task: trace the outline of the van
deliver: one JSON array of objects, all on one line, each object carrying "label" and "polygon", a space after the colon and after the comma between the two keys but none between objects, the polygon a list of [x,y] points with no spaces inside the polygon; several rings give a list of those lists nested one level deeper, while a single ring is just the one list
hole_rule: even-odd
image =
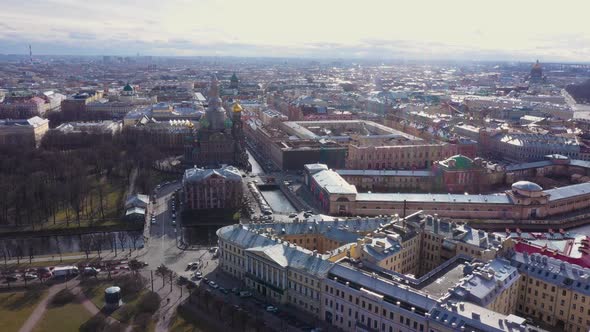
[{"label": "van", "polygon": [[79,274],[79,270],[77,267],[73,266],[63,266],[59,267],[60,266],[53,268],[52,274],[54,278],[63,278],[74,277],[78,275]]}]

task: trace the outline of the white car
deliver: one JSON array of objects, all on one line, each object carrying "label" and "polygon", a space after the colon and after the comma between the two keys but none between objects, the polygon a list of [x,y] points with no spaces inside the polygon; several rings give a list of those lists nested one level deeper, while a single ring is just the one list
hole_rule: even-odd
[{"label": "white car", "polygon": [[219,285],[214,282],[215,281],[210,281],[209,284],[209,286],[215,289],[219,288]]},{"label": "white car", "polygon": [[278,312],[278,308],[277,308],[273,306],[267,306],[266,309],[267,312],[275,313]]},{"label": "white car", "polygon": [[157,218],[153,217],[152,216],[151,221],[152,224],[156,224],[156,219]]}]

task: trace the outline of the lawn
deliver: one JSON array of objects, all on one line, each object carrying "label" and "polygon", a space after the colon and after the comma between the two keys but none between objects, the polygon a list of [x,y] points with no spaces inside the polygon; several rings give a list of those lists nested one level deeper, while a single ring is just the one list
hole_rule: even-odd
[{"label": "lawn", "polygon": [[102,308],[104,305],[104,290],[111,286],[121,286],[123,297],[123,306],[111,313],[112,317],[124,323],[128,323],[132,321],[134,317],[138,314],[137,304],[142,295],[148,293],[148,290],[144,288],[137,292],[125,291],[130,288],[125,286],[126,281],[114,279],[113,281],[106,281],[90,279],[81,284],[84,293],[98,308]]},{"label": "lawn", "polygon": [[[99,196],[97,191],[92,191],[90,194],[94,203],[93,211],[90,219],[82,215],[81,218],[80,226],[85,227],[92,225],[95,226],[105,226],[117,224],[123,213],[124,195],[127,186],[123,184],[114,185],[109,183],[104,183],[104,210],[105,221],[102,221],[98,206]],[[79,227],[76,218],[75,211],[70,210],[68,213],[69,215],[69,228],[66,224],[66,210],[61,210],[56,215],[56,223],[54,226],[53,219],[46,223],[42,224],[42,229],[71,228]],[[91,222],[87,219],[94,220]]]},{"label": "lawn", "polygon": [[92,302],[100,309],[104,306],[104,290],[109,287],[114,285],[116,283],[112,282],[95,281],[91,279],[87,281],[84,281],[81,285],[84,293],[88,298]]},{"label": "lawn", "polygon": [[18,331],[22,325],[37,305],[45,295],[45,292],[40,290],[28,290],[30,291],[22,292],[0,293],[0,331],[12,332],[13,331]]},{"label": "lawn", "polygon": [[47,332],[51,331],[70,332],[74,332],[79,331],[80,326],[92,317],[90,313],[80,304],[76,303],[69,303],[62,306],[49,306],[43,317],[39,322],[33,332]]},{"label": "lawn", "polygon": [[203,332],[206,330],[201,329],[192,323],[186,320],[182,317],[180,313],[177,313],[172,320],[171,326],[169,327],[169,331],[172,332]]},{"label": "lawn", "polygon": [[116,319],[124,323],[130,323],[134,317],[138,314],[137,305],[138,301],[142,295],[149,291],[145,289],[140,292],[123,297],[123,301],[124,305],[120,308],[113,312],[111,316]]},{"label": "lawn", "polygon": [[108,182],[102,183],[104,194],[104,221],[102,218],[99,207],[99,195],[97,190],[90,191],[87,202],[93,201],[92,212],[87,211],[90,209],[82,210],[80,218],[80,225],[77,224],[75,211],[70,208],[67,212],[70,222],[66,222],[67,218],[65,208],[56,213],[55,224],[51,216],[48,222],[36,224],[33,226],[29,225],[1,228],[0,232],[19,232],[45,230],[76,229],[80,227],[99,226],[110,226],[119,224],[123,221],[122,217],[125,197],[123,197],[128,185],[124,183],[113,184]]}]

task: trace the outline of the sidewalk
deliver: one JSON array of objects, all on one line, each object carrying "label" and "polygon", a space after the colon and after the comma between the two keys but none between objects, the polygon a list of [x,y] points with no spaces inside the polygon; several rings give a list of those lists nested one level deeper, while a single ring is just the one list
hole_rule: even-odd
[{"label": "sidewalk", "polygon": [[44,299],[38,304],[25,322],[20,328],[19,332],[30,332],[34,329],[37,324],[41,319],[46,311],[49,304],[54,295],[58,293],[61,290],[65,288],[65,284],[57,284],[52,286],[48,289],[48,293]]},{"label": "sidewalk", "polygon": [[[173,317],[175,316],[178,306],[182,304],[188,297],[190,293],[188,289],[183,288],[177,284],[177,279],[173,277],[172,286],[170,288],[170,279],[166,277],[166,281],[163,285],[160,276],[154,276],[154,291],[161,297],[160,307],[156,313],[153,316],[156,321],[155,332],[167,332]],[[151,285],[149,277],[147,277],[148,282],[146,286],[151,292]],[[142,274],[150,271],[148,270],[142,270]]]}]

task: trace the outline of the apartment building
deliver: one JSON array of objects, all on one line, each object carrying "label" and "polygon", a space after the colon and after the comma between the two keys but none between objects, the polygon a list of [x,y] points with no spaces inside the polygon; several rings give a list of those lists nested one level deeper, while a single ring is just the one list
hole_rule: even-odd
[{"label": "apartment building", "polygon": [[38,147],[42,139],[49,129],[49,121],[36,116],[28,119],[9,120],[11,119],[4,120],[0,120],[0,145],[10,145],[25,148],[33,148]]},{"label": "apartment building", "polygon": [[[501,247],[494,236],[430,217],[423,218],[417,214],[404,219],[394,218],[361,218],[339,219],[313,220],[302,222],[269,224],[234,225],[223,227],[217,231],[221,253],[220,269],[244,281],[244,286],[265,297],[269,302],[283,304],[315,316],[345,331],[437,332],[448,331],[544,331],[539,328],[528,326],[524,318],[512,314],[517,304],[521,274],[512,259],[494,257],[488,260],[484,253],[478,258],[463,254],[476,252],[471,250],[455,249],[455,255],[450,259],[438,258],[441,263],[416,278],[417,271],[423,270],[422,261],[429,260],[436,247],[448,243],[478,247],[479,251],[498,253]],[[351,242],[322,254],[302,247],[292,242],[313,248],[312,233],[329,233],[326,237],[338,237],[340,243]],[[483,246],[480,234],[495,241]],[[430,250],[424,252],[425,243],[434,244]]]},{"label": "apartment building", "polygon": [[590,269],[573,264],[540,254],[530,254],[526,253],[513,253],[510,259],[512,264],[522,276],[520,280],[516,311],[523,315],[545,323],[558,329],[568,332],[586,332],[590,324]]},{"label": "apartment building", "polygon": [[238,169],[232,166],[227,166],[217,169],[190,168],[185,171],[182,181],[186,207],[193,210],[200,209],[214,209],[239,208],[242,203],[242,194],[243,190],[241,173]]}]

